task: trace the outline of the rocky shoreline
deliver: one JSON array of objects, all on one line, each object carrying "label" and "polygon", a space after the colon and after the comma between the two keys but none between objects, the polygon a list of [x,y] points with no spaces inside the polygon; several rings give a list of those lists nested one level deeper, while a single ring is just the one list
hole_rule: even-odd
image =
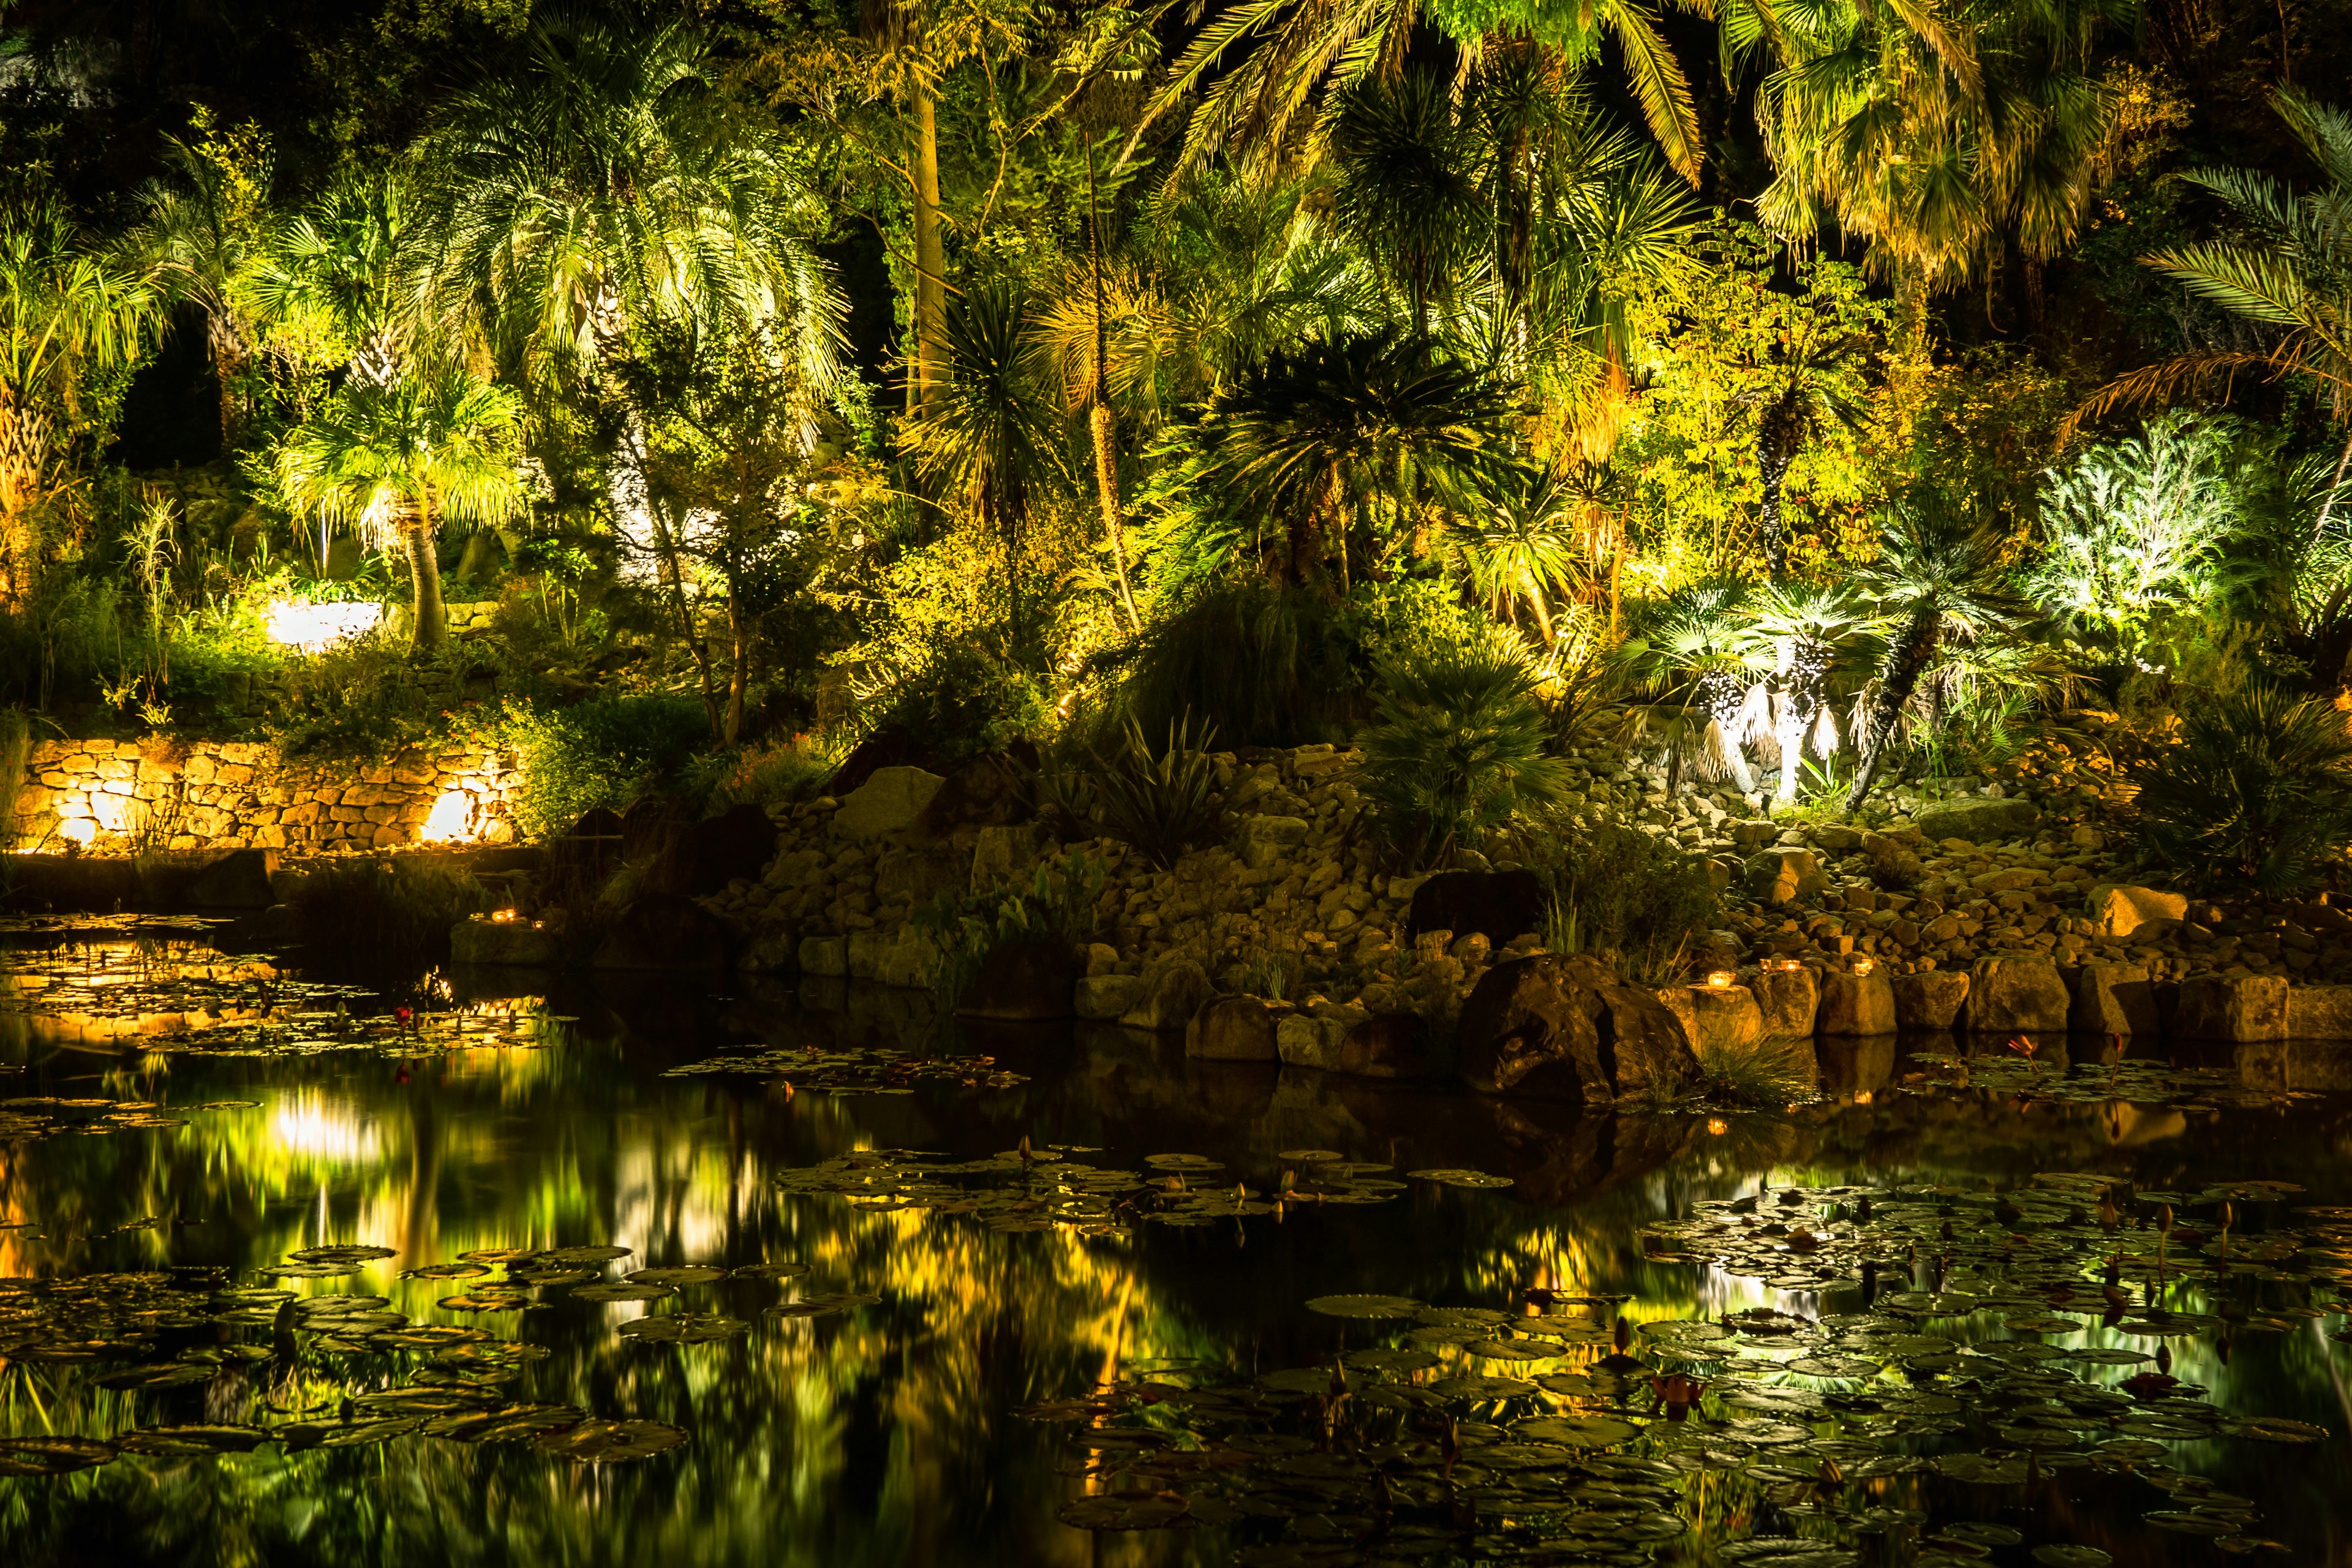
[{"label": "rocky shoreline", "polygon": [[[967,997],[966,1010],[992,1017],[1079,1017],[1186,1034],[1191,1052],[1395,1077],[1458,1072],[1475,1051],[1481,983],[1547,954],[1528,921],[1504,938],[1426,919],[1432,878],[1386,874],[1365,826],[1355,752],[1313,746],[1215,757],[1230,837],[1161,870],[1116,841],[1063,841],[1030,814],[1018,780],[984,762],[946,775],[885,766],[841,795],[773,809],[774,844],[758,878],[736,877],[696,903],[730,931],[741,968],[919,986],[929,983],[938,948],[914,916],[946,892],[1100,877],[1097,940],[1072,954],[995,954]],[[1648,994],[1701,1054],[1781,1036],[1865,1036],[1906,1029],[2086,1033],[2237,1041],[2352,1037],[2352,915],[2330,903],[2229,910],[2132,883],[2081,788],[2065,781],[1945,781],[1935,797],[1898,789],[1877,825],[1770,822],[1750,815],[1761,797],[1686,786],[1670,795],[1663,767],[1585,754],[1577,804],[1664,836],[1707,860],[1726,909],[1693,984]],[[1439,903],[1475,908],[1517,868],[1472,858]],[[460,956],[493,957],[494,932],[459,932]]]}]

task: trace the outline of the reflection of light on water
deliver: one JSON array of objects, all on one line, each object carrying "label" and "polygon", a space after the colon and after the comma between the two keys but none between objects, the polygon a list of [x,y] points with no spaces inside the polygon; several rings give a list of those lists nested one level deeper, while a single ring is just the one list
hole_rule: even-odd
[{"label": "reflection of light on water", "polygon": [[271,1134],[289,1152],[341,1162],[372,1161],[378,1155],[379,1142],[374,1130],[357,1117],[313,1094],[281,1100],[272,1115]]}]

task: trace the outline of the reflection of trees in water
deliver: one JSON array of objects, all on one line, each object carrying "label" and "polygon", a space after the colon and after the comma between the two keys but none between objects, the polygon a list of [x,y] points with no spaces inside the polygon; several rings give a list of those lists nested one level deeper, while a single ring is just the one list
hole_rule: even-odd
[{"label": "reflection of trees in water", "polygon": [[[658,1079],[646,1070],[712,1049],[710,1034],[652,1017],[623,1028],[593,1021],[541,1051],[477,1051],[407,1066],[352,1056],[291,1063],[144,1056],[45,1070],[103,1075],[104,1093],[263,1100],[260,1110],[202,1114],[169,1133],[60,1139],[4,1152],[11,1217],[39,1220],[48,1241],[0,1240],[0,1271],[77,1272],[201,1261],[253,1265],[322,1239],[401,1246],[394,1267],[447,1260],[472,1247],[619,1241],[644,1264],[795,1258],[815,1266],[803,1289],[873,1290],[887,1303],[844,1318],[761,1320],[748,1340],[687,1347],[629,1344],[614,1331],[640,1307],[566,1305],[482,1324],[552,1347],[514,1394],[680,1425],[694,1437],[678,1456],[595,1470],[518,1447],[406,1437],[383,1448],[187,1461],[133,1459],[59,1481],[0,1485],[0,1552],[100,1561],[807,1563],[1176,1562],[1214,1552],[1181,1533],[1097,1541],[1055,1524],[1057,1434],[1008,1415],[1152,1357],[1195,1358],[1252,1373],[1324,1360],[1336,1329],[1299,1310],[1311,1295],[1368,1289],[1448,1304],[1505,1305],[1524,1287],[1634,1294],[1630,1316],[1662,1319],[1790,1300],[1747,1281],[1644,1258],[1643,1226],[1755,1184],[2007,1180],[2046,1168],[2130,1172],[2147,1184],[2270,1175],[2314,1184],[2343,1167],[2341,1117],[2324,1108],[2188,1123],[2179,1134],[2119,1144],[2091,1106],[2020,1108],[1986,1091],[1921,1098],[1887,1092],[1895,1063],[1821,1061],[1841,1097],[1784,1115],[1619,1117],[1183,1058],[1137,1037],[960,1041],[956,1049],[998,1048],[1034,1082],[985,1097],[793,1095],[766,1079]],[[1089,1242],[1065,1233],[998,1233],[971,1219],[774,1195],[770,1173],[863,1145],[990,1153],[1021,1138],[1105,1145],[1104,1163],[1175,1149],[1230,1161],[1234,1178],[1277,1185],[1281,1149],[1322,1146],[1411,1168],[1468,1165],[1514,1176],[1508,1194],[1415,1185],[1394,1203]],[[12,1366],[0,1374],[0,1426],[107,1433],[156,1420],[251,1418],[228,1381],[164,1397],[95,1391],[79,1370]],[[2330,1341],[2301,1331],[2221,1360],[2210,1342],[2175,1342],[2176,1372],[2251,1408],[2346,1426]],[[431,1305],[453,1287],[377,1270],[300,1288],[379,1291],[422,1321],[469,1321]],[[845,1016],[766,1020],[763,1037],[883,1038],[913,1020]],[[1685,1506],[1715,1522],[1751,1518],[1753,1486],[1701,1477]],[[773,1287],[690,1289],[671,1307],[753,1314]],[[107,1238],[108,1227],[152,1215],[203,1223]],[[2216,1460],[2223,1484],[2254,1489],[2236,1451]],[[393,1363],[349,1363],[356,1381],[380,1383]],[[1903,1502],[1926,1484],[1903,1481],[1872,1500]],[[324,1397],[337,1380],[280,1388]]]}]

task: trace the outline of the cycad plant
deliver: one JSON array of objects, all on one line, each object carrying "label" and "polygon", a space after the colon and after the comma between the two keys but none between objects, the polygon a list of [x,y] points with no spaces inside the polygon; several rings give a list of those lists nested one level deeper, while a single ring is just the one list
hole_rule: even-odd
[{"label": "cycad plant", "polygon": [[520,405],[511,391],[453,368],[415,373],[387,386],[356,385],[346,388],[324,412],[290,432],[276,456],[279,482],[291,504],[384,543],[396,540],[404,546],[413,577],[415,647],[428,652],[446,640],[434,538],[442,523],[488,524],[503,520],[522,503],[513,441]]},{"label": "cycad plant", "polygon": [[1591,562],[1584,540],[1585,491],[1558,468],[1525,470],[1499,488],[1493,505],[1460,521],[1448,537],[1454,557],[1474,589],[1496,615],[1516,616],[1522,606],[1534,618],[1547,646],[1555,640],[1549,600],[1579,582]]},{"label": "cycad plant", "polygon": [[1551,724],[1536,697],[1537,673],[1523,653],[1499,643],[1453,648],[1422,661],[1387,668],[1377,700],[1377,722],[1360,737],[1366,758],[1362,789],[1395,852],[1411,866],[1444,864],[1477,844],[1520,809],[1554,803],[1564,787],[1563,763],[1546,750]]},{"label": "cycad plant", "polygon": [[1696,762],[1711,776],[1729,775],[1744,795],[1757,788],[1743,747],[1757,735],[1768,731],[1769,692],[1763,677],[1772,668],[1769,647],[1758,635],[1748,606],[1748,589],[1737,582],[1709,580],[1689,585],[1664,598],[1641,617],[1631,636],[1610,653],[1611,663],[1652,700],[1651,720],[1668,733],[1676,784],[1685,762]]},{"label": "cycad plant", "polygon": [[[1086,828],[1134,847],[1160,870],[1172,869],[1183,854],[1213,838],[1221,816],[1217,767],[1209,754],[1213,729],[1195,727],[1189,720],[1170,726],[1164,746],[1155,748],[1131,719],[1105,742],[1091,744],[1082,741],[1051,762],[1050,786],[1042,791]],[[1041,785],[1048,771],[1041,768]]]},{"label": "cycad plant", "polygon": [[1849,813],[1861,805],[1882,766],[1903,711],[1949,636],[1975,637],[2012,625],[2025,615],[2027,605],[2007,586],[2000,536],[1979,519],[1958,511],[1939,496],[1925,492],[1899,508],[1881,557],[1858,574],[1858,585],[1890,626],[1886,646],[1857,724],[1858,766],[1846,803]]},{"label": "cycad plant", "polygon": [[2297,697],[2271,687],[2254,687],[2193,704],[2181,713],[2178,744],[2158,754],[2141,773],[2136,804],[2143,848],[2150,858],[2202,891],[2281,895],[2309,886],[2324,865],[2352,847],[2352,739],[2344,714],[2326,700]]}]

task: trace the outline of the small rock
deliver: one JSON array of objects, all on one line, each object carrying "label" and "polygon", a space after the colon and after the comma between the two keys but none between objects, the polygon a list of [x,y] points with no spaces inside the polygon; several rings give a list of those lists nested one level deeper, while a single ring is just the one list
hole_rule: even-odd
[{"label": "small rock", "polygon": [[1141,976],[1106,972],[1091,973],[1078,980],[1074,989],[1074,1009],[1078,1018],[1093,1020],[1116,1019],[1133,1008],[1143,993]]},{"label": "small rock", "polygon": [[2158,931],[2175,929],[2187,916],[2187,900],[2185,895],[2163,892],[2143,887],[2110,883],[2093,885],[2087,899],[2095,935],[2110,941],[2129,938],[2152,922],[2168,922]]},{"label": "small rock", "polygon": [[913,766],[880,767],[843,800],[832,821],[838,829],[857,837],[871,838],[908,828],[945,782],[940,776]]},{"label": "small rock", "polygon": [[1931,839],[1961,838],[1979,843],[2005,838],[2031,830],[2039,820],[2039,812],[2027,801],[1979,796],[1933,803],[1921,807],[1915,817],[1923,837]]},{"label": "small rock", "polygon": [[1816,894],[1826,889],[1828,881],[1812,852],[1799,848],[1776,847],[1759,852],[1746,863],[1745,886],[1748,895],[1768,905],[1785,904],[1808,894]]},{"label": "small rock", "polygon": [[1186,962],[1168,965],[1143,991],[1138,1003],[1119,1018],[1126,1026],[1165,1032],[1183,1030],[1212,994],[1208,977],[1198,964]]},{"label": "small rock", "polygon": [[1283,1019],[1275,1031],[1280,1059],[1288,1066],[1328,1069],[1337,1067],[1349,1026],[1339,1019],[1294,1014]]}]

